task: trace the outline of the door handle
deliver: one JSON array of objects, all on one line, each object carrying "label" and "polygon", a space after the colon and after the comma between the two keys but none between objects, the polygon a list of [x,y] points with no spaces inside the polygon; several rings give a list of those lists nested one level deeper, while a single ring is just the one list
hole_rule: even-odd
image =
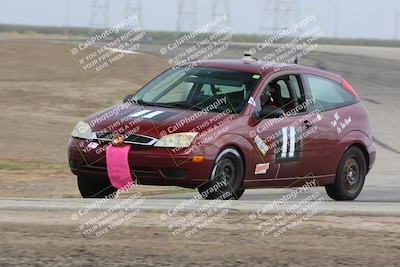
[{"label": "door handle", "polygon": [[305,128],[307,129],[311,127],[312,125],[310,121],[306,120],[303,122]]}]

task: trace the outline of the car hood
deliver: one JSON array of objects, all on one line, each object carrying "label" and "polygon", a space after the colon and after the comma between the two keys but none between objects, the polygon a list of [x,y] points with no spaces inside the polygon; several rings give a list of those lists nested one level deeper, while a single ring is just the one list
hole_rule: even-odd
[{"label": "car hood", "polygon": [[164,135],[173,133],[194,131],[197,132],[202,132],[214,126],[227,118],[232,119],[238,116],[226,112],[220,113],[181,109],[150,106],[144,106],[128,103],[124,103],[101,111],[88,117],[84,121],[91,126],[92,131],[109,133],[117,131],[126,134],[138,134],[150,136],[155,138],[159,138]]}]

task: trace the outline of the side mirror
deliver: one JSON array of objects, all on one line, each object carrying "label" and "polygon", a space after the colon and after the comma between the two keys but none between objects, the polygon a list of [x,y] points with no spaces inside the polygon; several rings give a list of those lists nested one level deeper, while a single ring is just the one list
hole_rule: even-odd
[{"label": "side mirror", "polygon": [[284,116],[284,112],[283,109],[277,107],[269,106],[265,106],[261,111],[257,112],[253,115],[253,117],[259,120],[264,119],[279,118]]},{"label": "side mirror", "polygon": [[126,95],[123,99],[123,103],[131,102],[133,97],[134,97],[134,94],[128,94],[130,95]]}]

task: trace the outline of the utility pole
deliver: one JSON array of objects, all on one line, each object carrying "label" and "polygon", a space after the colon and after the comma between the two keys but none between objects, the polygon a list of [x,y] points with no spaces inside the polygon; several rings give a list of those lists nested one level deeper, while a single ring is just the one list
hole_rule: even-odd
[{"label": "utility pole", "polygon": [[68,36],[69,34],[69,28],[70,12],[70,0],[66,0],[66,7],[65,11],[66,9],[65,22],[65,26],[64,35]]},{"label": "utility pole", "polygon": [[135,26],[139,26],[143,27],[142,7],[142,5],[141,0],[126,0],[125,7],[125,18],[127,18],[131,16],[136,16],[137,20],[137,25],[129,25],[130,27]]},{"label": "utility pole", "polygon": [[339,18],[339,14],[338,5],[336,1],[334,4],[334,37],[337,38],[338,38],[339,26],[338,28]]},{"label": "utility pole", "polygon": [[194,0],[180,0],[178,7],[178,12],[177,31],[180,32],[190,32],[194,30],[195,30],[197,24],[196,23],[196,12],[197,14],[196,1]]},{"label": "utility pole", "polygon": [[400,17],[400,13],[398,8],[395,12],[395,20],[394,35],[394,39],[397,40],[399,39],[399,29]]},{"label": "utility pole", "polygon": [[227,26],[231,26],[230,4],[230,0],[213,0],[212,5],[211,21],[219,17],[225,16],[226,18],[225,25],[219,25],[213,30],[217,33],[220,29],[221,30]]},{"label": "utility pole", "polygon": [[264,2],[264,6],[262,11],[262,15],[260,27],[261,32],[268,34],[271,34],[275,32],[284,30],[286,29],[298,21],[301,15],[300,9],[297,1],[293,0],[268,0]]},{"label": "utility pole", "polygon": [[108,21],[109,1],[110,0],[93,0],[92,3],[92,12],[90,22],[90,27],[95,28],[105,28],[109,25]]}]

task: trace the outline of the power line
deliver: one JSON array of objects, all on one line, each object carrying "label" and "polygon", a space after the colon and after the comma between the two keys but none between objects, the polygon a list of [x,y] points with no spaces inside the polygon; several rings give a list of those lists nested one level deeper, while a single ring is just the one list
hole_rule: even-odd
[{"label": "power line", "polygon": [[287,29],[291,25],[297,22],[301,15],[300,9],[297,1],[291,0],[268,0],[264,2],[260,27],[261,32],[269,34],[279,31]]},{"label": "power line", "polygon": [[335,1],[334,6],[334,37],[337,38],[339,33],[339,12],[338,5]]},{"label": "power line", "polygon": [[196,1],[194,0],[180,0],[178,7],[178,11],[177,30],[179,32],[189,32],[195,30],[197,24],[196,21],[196,12],[197,14]]},{"label": "power line", "polygon": [[66,7],[65,11],[66,9],[65,22],[65,26],[64,35],[69,35],[69,29],[70,13],[70,0],[66,0]]},{"label": "power line", "polygon": [[125,18],[132,16],[135,16],[137,19],[137,25],[129,25],[130,27],[139,26],[143,27],[142,7],[142,5],[141,0],[126,0],[125,7]]},{"label": "power line", "polygon": [[231,26],[230,4],[230,0],[213,0],[212,4],[211,19],[212,20],[213,20],[219,17],[225,16],[226,18],[225,25],[220,25],[220,24],[213,30],[217,32],[221,30],[227,26]]},{"label": "power line", "polygon": [[97,28],[105,28],[109,25],[108,18],[109,4],[109,0],[93,0],[92,5],[92,10],[90,22],[90,27]]},{"label": "power line", "polygon": [[394,35],[394,39],[397,40],[399,39],[399,29],[400,17],[400,13],[398,8],[395,12],[395,20]]}]

